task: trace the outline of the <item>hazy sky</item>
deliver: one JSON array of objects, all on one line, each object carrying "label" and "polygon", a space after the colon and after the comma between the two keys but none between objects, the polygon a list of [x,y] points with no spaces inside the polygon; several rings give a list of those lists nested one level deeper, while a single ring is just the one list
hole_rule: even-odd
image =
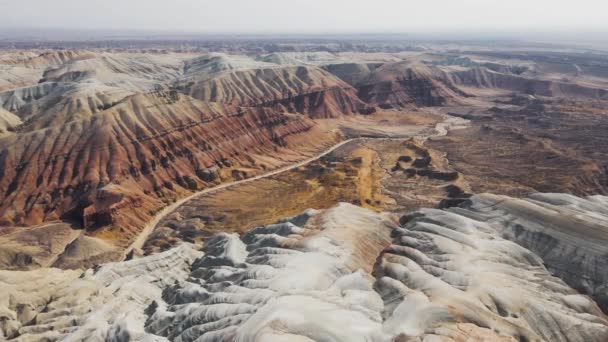
[{"label": "hazy sky", "polygon": [[158,0],[0,0],[0,27],[25,28],[112,29],[135,29],[139,30],[241,33],[294,33],[369,32],[440,31],[454,28],[463,30],[478,29],[562,29],[601,30],[608,29],[608,0],[387,0]]}]

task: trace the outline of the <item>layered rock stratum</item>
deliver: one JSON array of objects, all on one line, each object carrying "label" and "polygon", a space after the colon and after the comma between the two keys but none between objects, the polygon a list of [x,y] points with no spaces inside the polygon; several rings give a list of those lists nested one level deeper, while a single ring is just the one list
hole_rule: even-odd
[{"label": "layered rock stratum", "polygon": [[[0,40],[0,80],[0,340],[17,341],[530,341],[608,341],[608,149],[608,60],[602,51],[544,45],[506,46],[385,42],[306,42],[296,41],[219,41],[174,47],[168,42],[106,42],[92,50],[39,49],[56,43],[44,42],[27,51]],[[61,42],[59,46],[90,46],[95,43]],[[139,44],[161,46],[138,51]]]},{"label": "layered rock stratum", "polygon": [[471,197],[467,203],[448,209],[423,209],[399,218],[392,214],[378,213],[345,203],[326,210],[308,210],[299,215],[254,229],[243,235],[221,233],[207,239],[201,252],[186,244],[159,254],[123,262],[111,263],[84,272],[47,269],[23,272],[0,271],[0,290],[1,328],[5,339],[19,341],[58,340],[167,341],[470,341],[605,341],[608,337],[608,319],[597,303],[605,306],[606,284],[604,269],[608,250],[606,224],[608,198],[601,196],[582,198],[561,194],[536,194],[526,199],[484,194]]},{"label": "layered rock stratum", "polygon": [[[608,186],[603,152],[605,119],[598,111],[606,99],[605,62],[599,57],[576,54],[555,54],[550,59],[505,52],[458,53],[446,50],[374,52],[300,50],[276,52],[267,46],[229,52],[223,48],[208,52],[179,49],[141,51],[134,49],[50,50],[3,50],[0,54],[0,244],[0,267],[6,269],[31,269],[40,267],[85,268],[104,262],[120,260],[144,234],[144,228],[166,207],[199,191],[267,173],[319,154],[345,139],[366,136],[415,136],[397,132],[404,126],[426,126],[416,119],[421,115],[440,117],[455,106],[465,108],[464,112],[493,109],[494,116],[482,115],[465,134],[451,136],[436,146],[448,153],[457,172],[470,177],[473,191],[524,195],[534,192],[569,192],[579,195],[605,193]],[[541,160],[545,171],[537,177],[521,177],[530,173],[523,162],[513,171],[514,160]],[[486,177],[513,173],[514,181],[485,189]],[[488,157],[485,151],[497,145],[516,151],[505,158]],[[551,112],[538,110],[538,103],[551,103]],[[593,139],[580,139],[593,129]],[[526,94],[530,105],[521,101],[519,95]]]}]

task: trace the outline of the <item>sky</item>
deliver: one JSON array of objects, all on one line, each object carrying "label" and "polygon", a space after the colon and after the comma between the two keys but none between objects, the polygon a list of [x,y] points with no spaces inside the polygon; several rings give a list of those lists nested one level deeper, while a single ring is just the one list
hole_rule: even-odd
[{"label": "sky", "polygon": [[43,28],[86,30],[127,30],[216,33],[328,33],[437,32],[455,30],[467,31],[534,30],[608,30],[608,0],[382,0],[146,0],[0,0],[0,29]]}]

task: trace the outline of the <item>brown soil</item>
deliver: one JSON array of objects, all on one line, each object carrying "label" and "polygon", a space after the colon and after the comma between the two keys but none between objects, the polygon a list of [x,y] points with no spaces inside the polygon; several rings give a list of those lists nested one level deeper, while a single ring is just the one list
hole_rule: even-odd
[{"label": "brown soil", "polygon": [[608,139],[605,133],[608,131],[608,112],[601,108],[589,107],[584,103],[573,102],[566,106],[549,101],[542,106],[529,104],[519,109],[496,109],[488,111],[489,115],[472,116],[472,128],[453,131],[446,137],[429,141],[427,146],[446,152],[451,165],[458,171],[466,175],[473,191],[477,193],[488,192],[518,196],[522,196],[533,192],[566,192],[578,195],[605,194],[608,190]]},{"label": "brown soil", "polygon": [[[440,153],[429,150],[417,141],[371,139],[348,143],[318,161],[285,173],[207,195],[190,200],[158,224],[144,247],[144,253],[150,254],[168,249],[180,241],[184,241],[201,244],[206,237],[218,232],[232,232],[243,233],[258,226],[273,223],[282,218],[297,214],[308,208],[321,209],[329,208],[340,202],[347,202],[375,210],[407,211],[427,207],[436,207],[449,196],[449,186],[455,186],[463,192],[467,191],[468,187],[462,176],[452,172]],[[426,157],[432,158],[427,166],[414,167],[417,158]],[[408,175],[406,169],[414,169],[421,174]],[[412,160],[408,162],[400,161],[405,156],[411,156]],[[447,176],[455,179],[441,179]]]},{"label": "brown soil", "polygon": [[380,182],[384,172],[379,166],[379,159],[373,150],[352,143],[345,146],[351,153],[347,156],[341,157],[331,154],[315,162],[282,174],[196,198],[186,203],[160,223],[143,248],[147,254],[170,248],[179,240],[200,243],[206,237],[216,232],[236,232],[241,233],[258,226],[275,222],[279,219],[297,214],[308,208],[328,208],[339,202],[349,202],[377,210],[382,210],[385,199],[382,195]]}]

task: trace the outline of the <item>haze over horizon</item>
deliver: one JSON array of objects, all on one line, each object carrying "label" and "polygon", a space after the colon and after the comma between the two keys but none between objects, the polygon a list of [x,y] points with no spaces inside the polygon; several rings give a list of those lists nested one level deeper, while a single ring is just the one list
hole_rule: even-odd
[{"label": "haze over horizon", "polygon": [[540,30],[545,31],[608,31],[608,23],[605,15],[608,11],[608,3],[595,0],[579,0],[574,7],[571,2],[542,0],[536,1],[513,0],[507,2],[492,0],[466,0],[462,1],[432,0],[424,2],[389,0],[379,0],[364,3],[340,0],[328,1],[317,0],[297,1],[264,0],[256,1],[235,0],[215,1],[176,0],[170,2],[159,0],[134,0],[130,1],[108,0],[101,3],[87,1],[65,0],[48,1],[33,0],[26,3],[0,0],[0,26],[2,30],[37,29],[52,28],[70,30],[130,30],[164,32],[233,33],[269,34],[286,33],[313,33],[408,32],[421,33],[453,30],[491,32]]}]

